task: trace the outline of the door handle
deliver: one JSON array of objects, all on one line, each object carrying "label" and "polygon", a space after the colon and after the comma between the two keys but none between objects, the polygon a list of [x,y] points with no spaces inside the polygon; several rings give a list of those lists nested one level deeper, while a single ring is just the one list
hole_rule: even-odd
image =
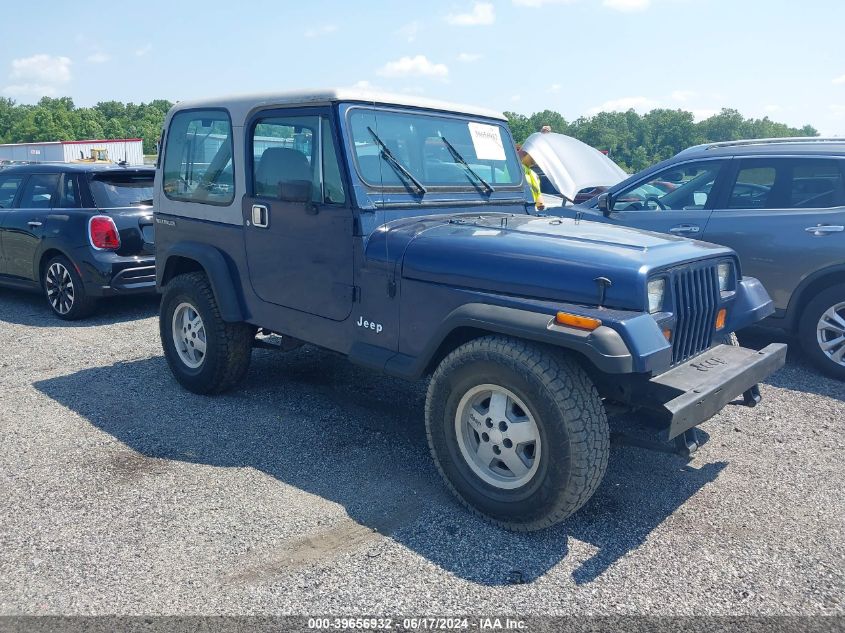
[{"label": "door handle", "polygon": [[267,228],[269,224],[269,211],[267,205],[252,205],[251,216],[253,226],[260,228]]},{"label": "door handle", "polygon": [[42,222],[33,220],[31,221],[27,222],[28,226],[33,227],[33,228],[42,226]]},{"label": "door handle", "polygon": [[805,228],[805,231],[814,235],[818,236],[845,231],[845,226],[839,225],[819,225]]},{"label": "door handle", "polygon": [[700,226],[696,225],[683,224],[683,225],[676,226],[669,229],[670,233],[678,234],[689,233],[700,233]]}]

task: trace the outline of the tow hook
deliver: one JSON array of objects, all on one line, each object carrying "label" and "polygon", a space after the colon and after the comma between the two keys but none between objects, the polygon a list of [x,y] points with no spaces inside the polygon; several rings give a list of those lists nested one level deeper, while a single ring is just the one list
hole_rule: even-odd
[{"label": "tow hook", "polygon": [[691,428],[674,438],[675,452],[682,457],[689,457],[697,451],[701,447],[703,443],[701,440],[696,428]]},{"label": "tow hook", "polygon": [[612,441],[618,444],[635,447],[657,452],[673,454],[688,458],[700,448],[707,441],[695,428],[690,428],[667,443],[634,436],[623,433],[615,433],[611,434]]},{"label": "tow hook", "polygon": [[761,402],[761,396],[760,392],[759,385],[754,385],[743,393],[743,405],[750,407],[754,407]]}]

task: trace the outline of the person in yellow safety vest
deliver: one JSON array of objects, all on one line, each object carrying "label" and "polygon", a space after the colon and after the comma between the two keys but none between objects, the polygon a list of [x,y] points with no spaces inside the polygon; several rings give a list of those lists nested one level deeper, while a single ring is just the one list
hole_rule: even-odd
[{"label": "person in yellow safety vest", "polygon": [[545,210],[541,191],[539,178],[532,168],[535,163],[532,157],[518,146],[518,155],[522,163],[527,182],[531,190],[536,209],[539,211]]}]

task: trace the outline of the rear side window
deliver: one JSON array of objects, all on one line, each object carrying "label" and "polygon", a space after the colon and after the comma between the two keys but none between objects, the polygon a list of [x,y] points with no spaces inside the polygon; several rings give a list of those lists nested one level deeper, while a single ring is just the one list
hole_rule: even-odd
[{"label": "rear side window", "polygon": [[90,189],[96,207],[102,209],[128,207],[152,204],[154,177],[152,173],[144,173],[118,172],[112,173],[95,174],[90,181]]},{"label": "rear side window", "polygon": [[59,174],[33,174],[27,181],[22,192],[20,200],[17,207],[27,209],[50,209],[52,205],[53,196],[57,189],[59,178]]},{"label": "rear side window", "polygon": [[16,194],[24,178],[24,175],[8,175],[10,176],[0,177],[0,208],[10,208],[14,200]]},{"label": "rear side window", "polygon": [[163,174],[163,190],[168,199],[220,205],[230,205],[234,199],[234,183],[233,174],[231,124],[227,113],[217,110],[187,111],[176,114],[171,121],[166,140]]},{"label": "rear side window", "polygon": [[728,202],[729,209],[803,209],[836,207],[845,205],[845,189],[839,161],[832,159],[800,158],[784,158],[780,159],[745,159],[741,164],[731,190]]}]

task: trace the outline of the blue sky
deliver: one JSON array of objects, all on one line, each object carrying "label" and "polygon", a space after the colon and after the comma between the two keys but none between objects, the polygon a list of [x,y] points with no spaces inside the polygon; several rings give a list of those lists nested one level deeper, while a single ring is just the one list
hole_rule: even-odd
[{"label": "blue sky", "polygon": [[72,97],[79,106],[103,100],[146,101],[157,98],[176,100],[232,93],[335,86],[362,86],[527,113],[549,108],[571,119],[605,109],[669,107],[691,110],[701,119],[723,107],[735,107],[747,116],[766,116],[795,125],[810,123],[826,134],[845,135],[845,55],[842,51],[844,0],[490,0],[435,0],[412,2],[312,0],[308,2],[156,0],[129,3],[88,0],[74,3],[20,2],[5,16],[0,59],[0,94],[28,103],[44,95]]}]

